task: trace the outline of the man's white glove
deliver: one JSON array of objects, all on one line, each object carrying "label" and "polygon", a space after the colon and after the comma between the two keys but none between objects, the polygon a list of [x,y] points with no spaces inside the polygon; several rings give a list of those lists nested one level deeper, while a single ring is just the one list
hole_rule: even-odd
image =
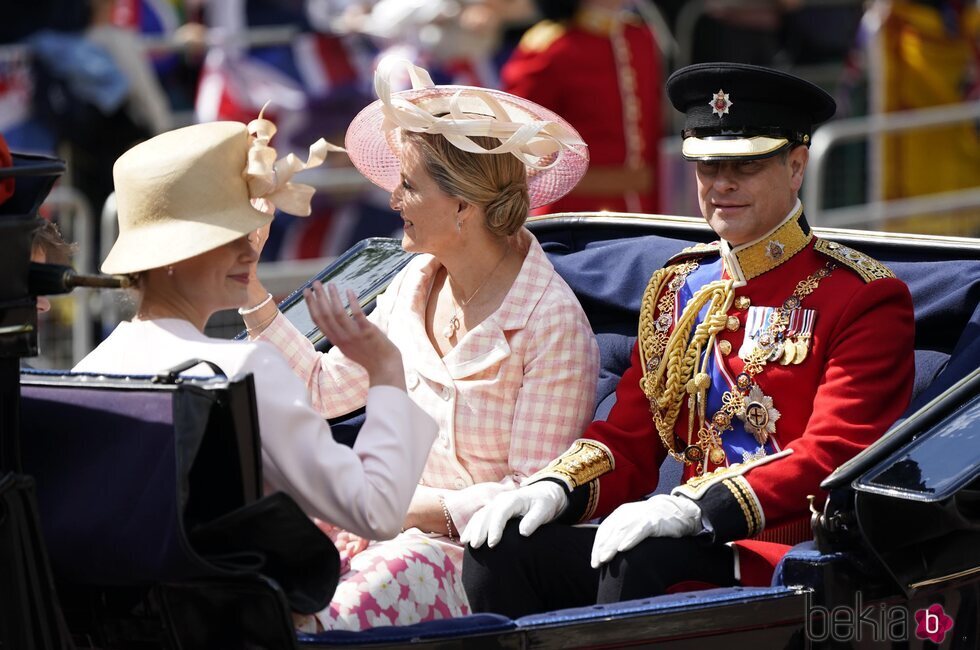
[{"label": "man's white glove", "polygon": [[478,549],[485,541],[491,549],[500,541],[505,527],[511,518],[522,517],[519,527],[520,535],[529,536],[540,526],[557,518],[567,506],[568,501],[565,490],[555,482],[545,480],[499,494],[486,505],[472,516],[460,538],[460,542]]},{"label": "man's white glove", "polygon": [[619,552],[629,550],[647,537],[681,537],[693,535],[702,531],[701,510],[691,499],[661,493],[643,501],[623,504],[611,513],[598,527],[594,541],[591,559],[591,567],[596,568],[609,561]]}]

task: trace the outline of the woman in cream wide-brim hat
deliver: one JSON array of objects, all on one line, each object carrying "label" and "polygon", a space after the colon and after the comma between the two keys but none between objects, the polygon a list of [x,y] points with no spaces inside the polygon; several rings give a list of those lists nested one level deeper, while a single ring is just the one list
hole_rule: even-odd
[{"label": "woman in cream wide-brim hat", "polygon": [[[470,516],[495,494],[513,488],[567,448],[592,418],[599,354],[582,307],[523,224],[531,207],[552,202],[571,189],[588,167],[587,147],[564,119],[530,101],[495,90],[455,86],[434,86],[426,71],[401,60],[384,59],[374,81],[379,99],[356,116],[347,132],[346,149],[355,166],[374,183],[391,192],[391,206],[404,220],[403,248],[419,254],[391,283],[369,318],[402,350],[409,396],[439,422],[439,435],[404,523],[405,532],[389,542],[369,545],[342,532],[334,535],[350,565],[330,605],[303,629],[355,629],[462,615],[470,612],[461,583],[462,550],[457,538]],[[332,418],[363,406],[369,381],[362,370],[338,349],[322,355],[276,309],[265,289],[256,282],[249,286],[250,302],[245,318],[252,339],[268,341],[284,352],[323,416]],[[392,93],[391,79],[406,70],[414,88]]]},{"label": "woman in cream wide-brim hat", "polygon": [[[258,256],[247,236],[272,219],[271,215],[252,206],[253,201],[267,208],[278,206],[300,214],[308,213],[312,189],[288,182],[294,171],[321,163],[328,147],[322,140],[312,147],[307,164],[291,156],[277,162],[268,142],[275,130],[271,122],[259,118],[247,126],[233,121],[202,124],[167,132],[134,147],[119,158],[114,167],[120,234],[101,268],[107,273],[135,274],[140,299],[134,320],[122,323],[75,367],[74,371],[120,374],[155,374],[195,357],[218,365],[228,377],[253,373],[261,438],[264,476],[267,484],[290,494],[307,513],[364,535],[382,538],[397,535],[437,425],[407,397],[400,355],[390,341],[357,310],[348,318],[333,286],[328,297],[320,287],[308,299],[314,319],[353,360],[364,363],[373,384],[368,397],[368,418],[356,451],[336,443],[327,424],[311,406],[306,389],[271,345],[208,338],[202,331],[213,312],[244,305],[250,270]],[[204,365],[194,367],[194,374],[211,372]]]}]

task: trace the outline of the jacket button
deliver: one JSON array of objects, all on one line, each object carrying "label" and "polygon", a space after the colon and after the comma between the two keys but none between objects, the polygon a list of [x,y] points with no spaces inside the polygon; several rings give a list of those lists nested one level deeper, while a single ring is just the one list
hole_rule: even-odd
[{"label": "jacket button", "polygon": [[458,477],[454,480],[454,484],[457,489],[461,489],[465,487],[466,485],[465,481],[462,478]]},{"label": "jacket button", "polygon": [[452,389],[448,387],[444,387],[441,392],[441,396],[443,400],[447,401],[451,399],[452,395]]},{"label": "jacket button", "polygon": [[416,388],[419,382],[419,378],[417,373],[413,371],[409,371],[406,375],[406,380],[407,386],[409,390]]}]

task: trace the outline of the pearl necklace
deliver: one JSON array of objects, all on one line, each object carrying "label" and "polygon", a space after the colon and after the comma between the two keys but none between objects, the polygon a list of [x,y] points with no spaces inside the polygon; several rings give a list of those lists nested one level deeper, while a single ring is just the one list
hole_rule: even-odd
[{"label": "pearl necklace", "polygon": [[466,299],[456,303],[452,289],[452,279],[447,270],[447,281],[450,286],[450,298],[452,305],[452,312],[445,327],[442,332],[444,338],[449,339],[455,336],[461,325],[459,318],[459,314],[464,307],[470,303],[494,275],[510,252],[510,248],[508,248],[492,270],[488,274],[486,278],[474,292]]}]

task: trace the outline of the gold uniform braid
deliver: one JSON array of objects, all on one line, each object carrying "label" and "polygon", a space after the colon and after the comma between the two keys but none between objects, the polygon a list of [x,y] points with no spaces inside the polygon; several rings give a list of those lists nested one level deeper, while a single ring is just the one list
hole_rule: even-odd
[{"label": "gold uniform braid", "polygon": [[649,398],[651,396],[646,390],[647,377],[655,369],[647,367],[654,354],[652,347],[655,336],[655,305],[663,287],[667,281],[675,275],[676,267],[671,266],[658,270],[653,274],[643,295],[641,303],[638,334],[640,343],[639,349],[641,365],[644,370],[644,376],[641,380],[641,386]]},{"label": "gold uniform braid", "polygon": [[[654,369],[648,366],[648,360],[656,358],[654,305],[665,282],[675,275],[675,266],[654,273],[642,300],[639,337],[641,341],[640,349],[644,370],[641,386],[651,404],[654,423],[667,450],[674,456],[678,457],[673,440],[674,427],[687,392],[687,384],[693,378],[703,352],[710,354],[705,345],[726,326],[728,312],[734,299],[734,280],[717,280],[701,287],[687,303],[664,347],[661,360]],[[710,304],[705,319],[695,327],[699,313],[706,304]],[[657,304],[661,313],[673,308],[672,304]]]},{"label": "gold uniform braid", "polygon": [[[687,393],[687,382],[693,377],[706,342],[724,328],[727,320],[727,312],[734,297],[733,280],[720,280],[708,284],[697,291],[685,307],[667,343],[665,354],[666,382],[657,405],[659,409],[666,411],[663,423],[666,433],[672,433],[682,404]],[[710,302],[708,312],[703,322],[694,327],[701,309]]]}]

